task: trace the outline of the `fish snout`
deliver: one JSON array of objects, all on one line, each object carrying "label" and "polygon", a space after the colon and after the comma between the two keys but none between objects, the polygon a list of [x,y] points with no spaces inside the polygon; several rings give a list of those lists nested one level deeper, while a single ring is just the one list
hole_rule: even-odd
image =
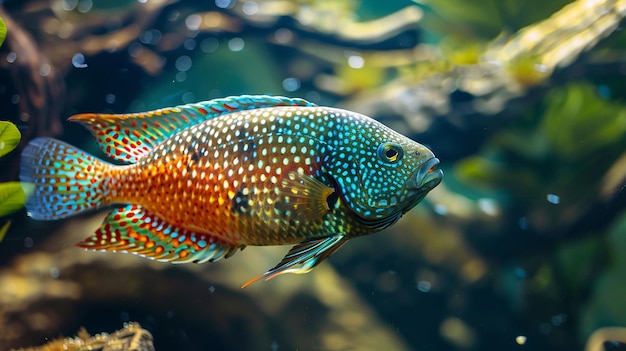
[{"label": "fish snout", "polygon": [[428,190],[432,189],[438,185],[441,181],[443,176],[443,170],[437,169],[437,165],[441,162],[435,157],[429,159],[417,169],[414,173],[413,177],[409,180],[408,187],[411,189]]}]

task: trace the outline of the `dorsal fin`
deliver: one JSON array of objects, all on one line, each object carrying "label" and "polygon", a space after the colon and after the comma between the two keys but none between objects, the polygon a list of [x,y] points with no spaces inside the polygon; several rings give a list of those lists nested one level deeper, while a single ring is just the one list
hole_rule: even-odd
[{"label": "dorsal fin", "polygon": [[90,113],[71,116],[68,120],[79,122],[88,128],[93,134],[102,150],[111,158],[125,162],[133,163],[145,155],[154,147],[177,132],[215,117],[239,111],[278,106],[314,106],[316,105],[303,99],[278,96],[258,95],[243,95],[216,99],[207,101],[167,108],[146,112],[123,114],[98,114]]}]

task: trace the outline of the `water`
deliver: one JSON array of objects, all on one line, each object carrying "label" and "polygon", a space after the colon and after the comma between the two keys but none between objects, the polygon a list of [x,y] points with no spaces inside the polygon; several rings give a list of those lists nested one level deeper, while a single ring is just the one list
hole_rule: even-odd
[{"label": "water", "polygon": [[[12,221],[0,248],[0,350],[41,345],[60,336],[76,336],[82,326],[90,333],[141,333],[139,326],[151,334],[157,350],[578,350],[607,341],[607,349],[625,349],[626,199],[626,115],[621,18],[608,1],[577,2],[565,9],[566,1],[495,4],[489,1],[431,1],[428,8],[410,1],[183,1],[177,2],[120,0],[108,1],[5,1],[0,15],[14,34],[24,30],[32,36],[9,37],[0,49],[0,118],[17,124],[24,142],[38,136],[54,136],[104,157],[85,128],[64,119],[79,112],[117,113],[136,112],[232,95],[265,94],[301,97],[321,105],[340,107],[363,113],[428,146],[442,162],[445,180],[389,230],[352,240],[309,274],[283,276],[240,289],[240,285],[275,265],[290,247],[250,247],[227,260],[199,265],[174,265],[146,260],[133,255],[84,251],[73,245],[96,231],[108,210],[59,221],[33,221],[23,209],[0,219],[0,228]],[[0,181],[18,180],[19,150],[0,158]]]}]

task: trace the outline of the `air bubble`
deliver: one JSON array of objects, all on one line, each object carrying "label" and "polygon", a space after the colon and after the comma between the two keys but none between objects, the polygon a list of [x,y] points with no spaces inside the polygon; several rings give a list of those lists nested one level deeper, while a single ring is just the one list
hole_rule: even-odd
[{"label": "air bubble", "polygon": [[321,95],[316,91],[309,91],[305,96],[305,97],[307,100],[315,103],[320,102],[321,98]]},{"label": "air bubble", "polygon": [[480,198],[482,199],[478,199],[477,204],[480,209],[486,214],[493,216],[497,215],[499,211],[497,203],[494,199],[484,198]]},{"label": "air bubble", "polygon": [[89,66],[85,63],[85,58],[83,54],[81,53],[76,53],[72,58],[72,65],[77,68],[85,68]]},{"label": "air bubble", "polygon": [[195,102],[195,94],[192,92],[185,92],[182,96],[182,102],[185,103],[190,103]]},{"label": "air bubble", "polygon": [[231,0],[215,0],[215,3],[217,7],[225,9],[226,8],[230,7],[232,3]]},{"label": "air bubble", "polygon": [[527,230],[528,228],[528,219],[525,217],[521,217],[518,221],[518,223],[519,227],[523,230]]},{"label": "air bubble", "polygon": [[296,91],[300,88],[301,84],[299,80],[295,78],[286,78],[282,83],[283,89],[284,89],[288,92],[292,92]]},{"label": "air bubble", "polygon": [[281,44],[286,44],[290,43],[293,39],[293,32],[290,30],[286,28],[280,28],[275,31],[274,36],[276,41]]},{"label": "air bubble", "polygon": [[66,11],[73,11],[78,5],[78,0],[64,0],[63,2],[62,0],[61,8]]},{"label": "air bubble", "polygon": [[243,39],[237,37],[230,40],[229,39],[228,45],[229,49],[234,52],[237,52],[243,50],[245,43]]},{"label": "air bubble", "polygon": [[146,44],[155,45],[159,43],[161,39],[162,35],[160,31],[155,29],[153,29],[142,32],[139,38],[142,43]]},{"label": "air bubble", "polygon": [[176,69],[180,71],[180,72],[184,72],[188,71],[191,67],[192,65],[192,61],[190,57],[186,55],[182,55],[184,56],[181,56],[176,60],[175,65]]},{"label": "air bubble", "polygon": [[112,104],[115,103],[116,99],[116,96],[113,94],[108,94],[105,96],[105,100],[108,104]]},{"label": "air bubble", "polygon": [[44,77],[48,76],[51,72],[51,68],[50,64],[45,63],[41,65],[39,70],[39,74]]},{"label": "air bubble", "polygon": [[128,48],[129,55],[133,57],[139,57],[142,53],[143,49],[143,45],[142,44],[137,42],[134,42],[130,44]]},{"label": "air bubble", "polygon": [[93,4],[92,0],[81,0],[78,4],[77,8],[78,12],[82,13],[86,13],[90,11],[92,9],[93,5]]},{"label": "air bubble", "polygon": [[554,194],[548,194],[546,198],[547,198],[547,201],[553,204],[559,204],[560,200],[559,196]]},{"label": "air bubble", "polygon": [[258,11],[259,7],[257,3],[253,1],[249,1],[245,3],[244,3],[242,7],[242,10],[246,15],[251,16],[255,15]]},{"label": "air bubble", "polygon": [[447,214],[448,213],[448,209],[447,206],[441,204],[437,204],[435,205],[434,205],[433,209],[437,214],[442,215],[442,216]]},{"label": "air bubble", "polygon": [[181,15],[179,11],[175,10],[171,12],[170,12],[167,17],[167,20],[171,22],[174,22],[178,20],[180,16]]},{"label": "air bubble", "polygon": [[203,40],[200,44],[200,49],[205,53],[211,53],[217,50],[217,49],[219,45],[219,41],[215,38],[208,38]]},{"label": "air bubble", "polygon": [[17,54],[15,52],[11,52],[9,53],[8,53],[6,58],[7,62],[12,63],[14,63],[17,57]]},{"label": "air bubble", "polygon": [[188,16],[185,20],[185,24],[188,30],[198,30],[202,20],[200,16],[196,14],[193,14]]},{"label": "air bubble", "polygon": [[353,55],[348,58],[348,65],[352,68],[358,69],[363,68],[364,64],[364,60],[363,57],[357,55]]},{"label": "air bubble", "polygon": [[196,45],[196,40],[192,39],[188,39],[184,42],[183,46],[185,49],[190,51],[195,49]]},{"label": "air bubble", "polygon": [[417,289],[420,291],[425,293],[430,291],[432,287],[431,283],[427,281],[419,281],[417,285]]},{"label": "air bubble", "polygon": [[59,277],[60,273],[58,268],[56,267],[51,267],[50,270],[50,277],[54,279],[57,279]]}]

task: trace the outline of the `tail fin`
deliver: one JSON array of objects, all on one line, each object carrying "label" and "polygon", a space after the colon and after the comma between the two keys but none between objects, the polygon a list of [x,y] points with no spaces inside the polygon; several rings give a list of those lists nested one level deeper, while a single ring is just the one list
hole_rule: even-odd
[{"label": "tail fin", "polygon": [[26,208],[30,216],[35,219],[46,220],[58,219],[77,214],[85,211],[99,208],[106,204],[106,180],[112,166],[83,151],[57,140],[49,138],[38,138],[31,141],[22,152],[21,159],[20,179],[25,186],[33,187],[32,195],[26,200]]}]

